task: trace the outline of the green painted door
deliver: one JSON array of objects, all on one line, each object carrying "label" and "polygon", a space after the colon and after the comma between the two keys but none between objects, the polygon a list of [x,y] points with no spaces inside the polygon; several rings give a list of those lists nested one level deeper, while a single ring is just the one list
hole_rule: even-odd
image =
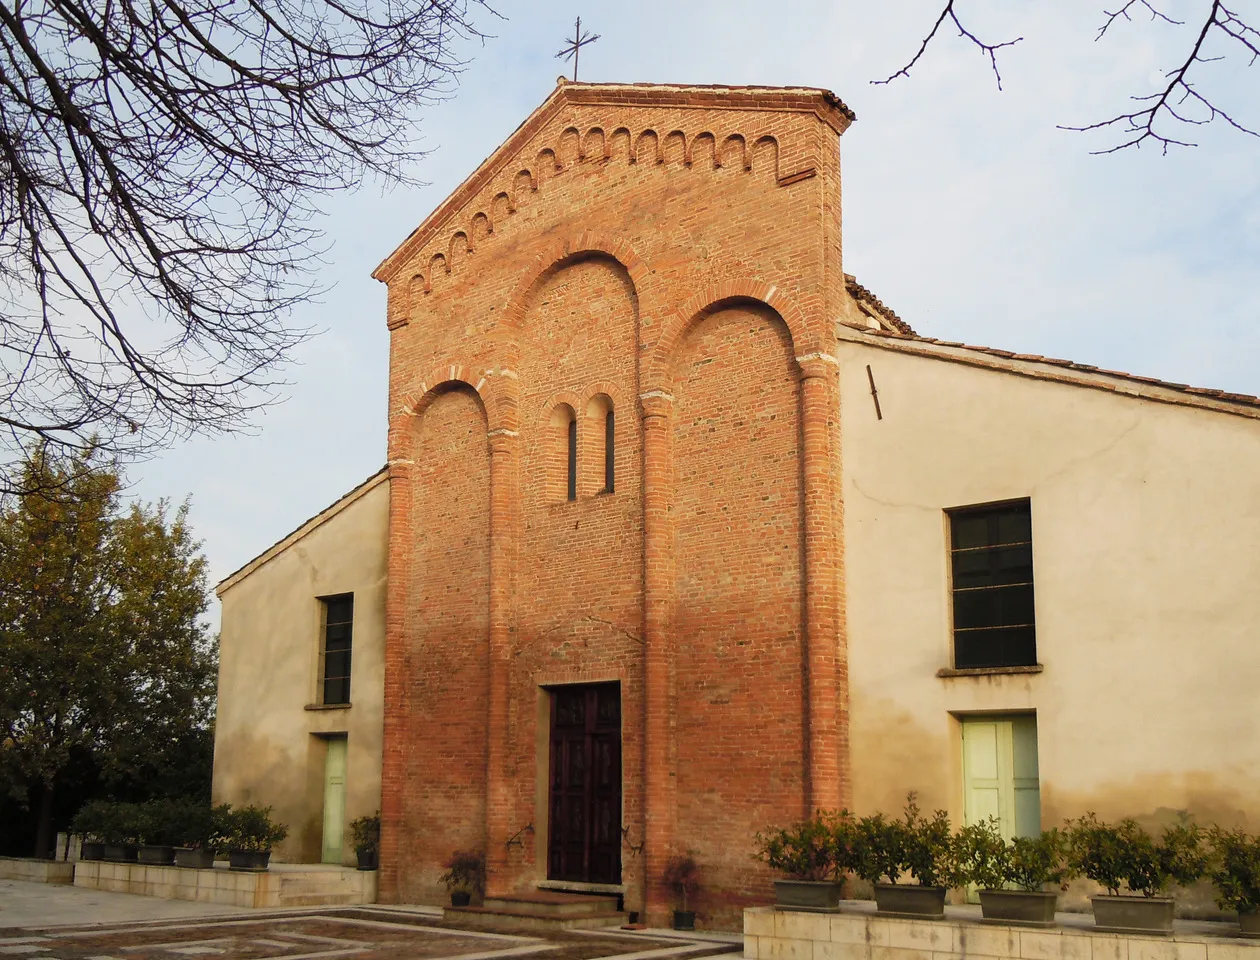
[{"label": "green painted door", "polygon": [[[1041,831],[1036,726],[1035,715],[1019,715],[1010,717],[965,719],[962,723],[964,790],[964,818],[968,825],[991,818],[995,819],[1004,838],[1036,835]],[[968,890],[968,899],[976,903],[975,890]]]},{"label": "green painted door", "polygon": [[345,813],[345,789],[347,742],[346,737],[337,737],[326,740],[324,788],[322,862],[341,864]]},{"label": "green painted door", "polygon": [[1030,715],[1008,717],[966,719],[962,724],[964,779],[964,813],[967,824],[975,823],[991,817],[997,820],[1004,838],[1035,835],[1041,831],[1037,748],[1035,716]]}]

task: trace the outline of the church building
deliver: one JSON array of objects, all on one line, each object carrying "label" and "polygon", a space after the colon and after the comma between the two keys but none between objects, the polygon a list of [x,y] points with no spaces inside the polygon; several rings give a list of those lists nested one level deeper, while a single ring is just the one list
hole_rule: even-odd
[{"label": "church building", "polygon": [[700,869],[699,925],[735,930],[743,907],[771,899],[770,872],[751,857],[756,832],[825,809],[899,812],[909,789],[959,823],[996,815],[1008,834],[1034,832],[1085,812],[1159,820],[1185,808],[1204,821],[1260,827],[1260,400],[1061,361],[921,337],[844,269],[840,144],[855,115],[833,94],[820,89],[564,83],[383,262],[373,276],[387,285],[390,346],[387,463],[378,473],[220,584],[223,613],[214,800],[269,803],[292,830],[277,859],[354,863],[348,821],[381,810],[380,900],[439,904],[443,863],[459,849],[485,853],[490,895],[549,890],[613,893],[658,926],[674,905],[661,875],[671,854],[692,853]]}]

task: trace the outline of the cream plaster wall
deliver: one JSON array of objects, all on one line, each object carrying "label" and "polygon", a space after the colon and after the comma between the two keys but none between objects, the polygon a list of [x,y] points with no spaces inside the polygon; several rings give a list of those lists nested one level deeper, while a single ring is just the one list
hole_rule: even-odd
[{"label": "cream plaster wall", "polygon": [[[918,789],[925,807],[944,806],[961,821],[962,796],[959,716],[971,713],[1037,711],[1043,827],[1092,809],[1104,817],[1131,815],[1158,821],[1185,807],[1205,821],[1260,823],[1260,420],[1020,376],[868,346],[856,332],[840,347],[844,505],[855,808],[899,811],[906,789]],[[952,665],[946,508],[1025,497],[1031,498],[1038,655],[1045,671],[1037,675],[939,678],[937,670]],[[884,417],[877,420],[866,369],[870,364]]]},{"label": "cream plaster wall", "polygon": [[[347,735],[346,821],[378,811],[380,801],[383,717],[384,612],[389,491],[382,472],[219,586],[222,620],[213,790],[214,802],[271,804],[276,818],[290,826],[290,837],[274,852],[277,860],[315,862],[321,858],[325,734],[338,733]],[[318,597],[354,593],[351,706],[345,709],[306,709],[319,702],[318,675],[322,611]],[[355,862],[348,832],[343,844],[343,862]]]}]

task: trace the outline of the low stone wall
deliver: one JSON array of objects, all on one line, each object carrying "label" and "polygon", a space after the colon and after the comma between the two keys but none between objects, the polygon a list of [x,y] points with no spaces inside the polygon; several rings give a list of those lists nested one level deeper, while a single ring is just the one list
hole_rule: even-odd
[{"label": "low stone wall", "polygon": [[751,960],[1260,960],[1260,940],[1243,939],[1234,924],[1178,921],[1174,935],[1164,938],[1093,931],[1089,915],[1061,914],[1062,925],[1047,930],[981,922],[977,911],[949,907],[945,920],[929,921],[889,918],[874,913],[873,904],[860,904],[832,914],[808,913],[765,907],[750,908],[744,912],[745,957]]},{"label": "low stone wall", "polygon": [[69,884],[73,882],[75,870],[75,863],[43,859],[0,857],[0,878],[48,883]]},{"label": "low stone wall", "polygon": [[74,872],[74,885],[84,888],[244,907],[283,907],[375,903],[377,893],[376,872],[313,864],[274,864],[265,873],[230,871],[224,866],[203,870],[166,866],[98,861],[79,861]]}]

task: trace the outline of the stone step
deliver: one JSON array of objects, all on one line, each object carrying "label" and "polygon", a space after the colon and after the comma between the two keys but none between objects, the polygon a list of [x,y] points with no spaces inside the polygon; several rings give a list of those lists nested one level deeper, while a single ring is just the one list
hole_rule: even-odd
[{"label": "stone step", "polygon": [[486,897],[481,908],[486,910],[540,917],[572,917],[605,915],[617,912],[617,897],[605,895],[573,894],[542,890],[534,892]]},{"label": "stone step", "polygon": [[564,914],[545,914],[517,909],[467,906],[469,907],[444,907],[442,919],[458,923],[462,926],[487,930],[537,930],[592,929],[611,926],[622,926],[628,919],[628,914],[614,909],[596,913]]}]

